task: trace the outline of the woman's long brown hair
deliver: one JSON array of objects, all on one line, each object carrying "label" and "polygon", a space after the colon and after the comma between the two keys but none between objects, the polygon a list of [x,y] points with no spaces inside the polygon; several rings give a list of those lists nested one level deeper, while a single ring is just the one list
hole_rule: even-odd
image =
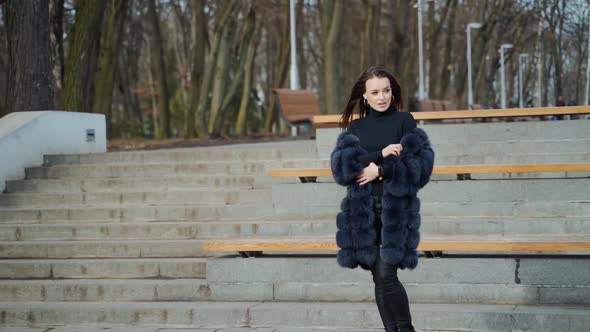
[{"label": "woman's long brown hair", "polygon": [[395,105],[397,110],[400,112],[403,106],[401,88],[395,77],[382,67],[376,66],[368,68],[365,72],[362,73],[352,89],[350,97],[342,115],[340,125],[342,128],[346,128],[352,120],[355,108],[358,107],[359,117],[362,118],[366,116],[369,110],[370,106],[365,104],[363,101],[363,94],[366,88],[366,81],[374,77],[381,78],[385,77],[389,79],[391,86],[393,99],[392,103]]}]

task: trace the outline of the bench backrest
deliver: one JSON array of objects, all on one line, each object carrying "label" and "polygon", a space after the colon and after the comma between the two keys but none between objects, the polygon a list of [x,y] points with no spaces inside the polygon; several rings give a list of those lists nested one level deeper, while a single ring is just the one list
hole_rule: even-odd
[{"label": "bench backrest", "polygon": [[306,90],[274,89],[271,90],[276,94],[277,102],[276,104],[283,119],[292,124],[306,122],[313,123],[313,116],[320,115],[319,102],[318,97],[312,91]]}]

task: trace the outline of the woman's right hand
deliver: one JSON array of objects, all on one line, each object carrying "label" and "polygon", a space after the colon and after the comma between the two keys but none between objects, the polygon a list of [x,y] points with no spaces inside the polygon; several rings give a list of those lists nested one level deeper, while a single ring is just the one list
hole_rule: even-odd
[{"label": "woman's right hand", "polygon": [[403,148],[401,144],[391,144],[387,146],[382,150],[382,154],[383,158],[384,158],[390,155],[399,156],[401,153],[403,149]]}]

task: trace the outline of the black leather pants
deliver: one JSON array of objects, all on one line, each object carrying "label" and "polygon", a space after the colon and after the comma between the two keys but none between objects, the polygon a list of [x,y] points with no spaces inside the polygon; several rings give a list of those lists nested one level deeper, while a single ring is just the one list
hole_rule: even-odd
[{"label": "black leather pants", "polygon": [[[376,263],[372,271],[375,288],[375,296],[378,309],[386,332],[415,332],[411,322],[411,317],[407,293],[403,285],[399,280],[397,276],[398,267],[390,264],[382,260],[378,254]],[[377,221],[378,232],[380,232],[381,224],[380,216],[382,208],[380,196],[373,198],[374,203],[374,209],[378,220]]]}]

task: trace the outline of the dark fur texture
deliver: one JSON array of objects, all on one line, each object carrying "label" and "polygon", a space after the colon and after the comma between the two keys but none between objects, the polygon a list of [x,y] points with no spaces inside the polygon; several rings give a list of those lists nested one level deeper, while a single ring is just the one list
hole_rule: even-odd
[{"label": "dark fur texture", "polygon": [[357,137],[345,131],[339,135],[336,147],[331,155],[331,166],[334,178],[337,183],[347,187],[347,194],[341,204],[341,211],[337,216],[337,228],[336,241],[340,249],[337,258],[339,264],[344,267],[370,269],[374,264],[378,253],[388,263],[397,265],[402,269],[407,268],[414,269],[418,262],[417,247],[420,241],[420,201],[415,194],[429,181],[434,163],[434,154],[427,136],[422,129],[416,128],[402,138],[403,153],[399,156],[390,156],[382,162],[392,167],[393,173],[391,178],[385,179],[383,187],[382,238],[381,248],[377,247],[377,238],[371,193],[371,185],[360,186],[354,181],[364,166],[358,162],[358,157],[368,152],[361,148]]}]

